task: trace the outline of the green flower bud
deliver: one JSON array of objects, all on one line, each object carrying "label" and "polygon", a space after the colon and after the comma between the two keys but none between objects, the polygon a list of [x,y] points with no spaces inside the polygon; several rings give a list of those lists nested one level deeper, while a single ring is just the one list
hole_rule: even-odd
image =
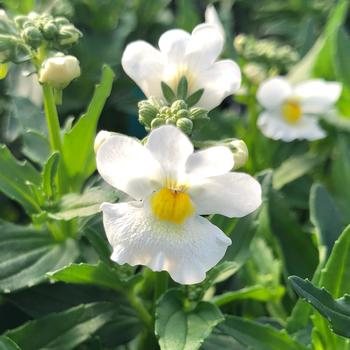
[{"label": "green flower bud", "polygon": [[165,124],[165,120],[161,118],[155,118],[151,123],[151,129],[154,129]]},{"label": "green flower bud", "polygon": [[27,16],[19,15],[14,18],[14,21],[17,27],[19,28],[23,28],[25,23],[29,20],[28,19]]},{"label": "green flower bud", "polygon": [[176,118],[172,117],[166,119],[166,124],[169,125],[176,125]]},{"label": "green flower bud", "polygon": [[171,109],[167,106],[164,106],[159,109],[159,113],[164,115],[168,115],[168,114],[170,110]]},{"label": "green flower bud", "polygon": [[50,40],[54,39],[58,33],[58,28],[53,21],[51,21],[43,25],[43,36],[46,38],[44,39]]},{"label": "green flower bud", "polygon": [[79,39],[82,35],[82,33],[76,28],[73,25],[69,24],[68,25],[64,25],[60,27],[58,35],[59,39],[59,44],[63,46],[69,46],[75,44]]},{"label": "green flower bud", "polygon": [[178,128],[188,135],[189,135],[192,133],[193,127],[193,123],[190,119],[186,118],[181,118],[177,120],[176,125]]},{"label": "green flower bud", "polygon": [[185,101],[183,100],[176,100],[176,101],[172,103],[171,108],[172,113],[174,113],[174,114],[181,110],[187,110],[188,107]]},{"label": "green flower bud", "polygon": [[179,110],[176,114],[176,118],[178,119],[183,118],[188,118],[190,114],[188,110],[184,109]]},{"label": "green flower bud", "polygon": [[139,102],[138,107],[139,105],[139,121],[143,124],[149,126],[154,118],[156,118],[158,111],[159,110],[146,100],[147,101],[143,101]]},{"label": "green flower bud", "polygon": [[64,17],[55,17],[57,18],[53,18],[55,19],[53,20],[56,25],[58,26],[69,25],[70,23],[68,19]]},{"label": "green flower bud", "polygon": [[194,107],[190,109],[190,118],[194,120],[203,119],[209,119],[208,116],[208,111],[199,107]]},{"label": "green flower bud", "polygon": [[30,46],[35,49],[39,47],[41,44],[43,38],[41,33],[39,29],[32,25],[23,29],[22,33],[22,37],[25,42]]}]

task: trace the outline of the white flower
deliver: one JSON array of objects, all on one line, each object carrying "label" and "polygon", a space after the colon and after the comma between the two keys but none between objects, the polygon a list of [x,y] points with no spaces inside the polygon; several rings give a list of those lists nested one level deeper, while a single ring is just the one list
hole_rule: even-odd
[{"label": "white flower", "polygon": [[258,125],[264,135],[275,140],[291,141],[297,139],[317,140],[326,137],[325,132],[319,127],[317,117],[330,111],[339,97],[341,92],[341,84],[334,82],[328,82],[317,79],[307,81],[292,87],[284,77],[276,77],[268,80],[259,87],[257,94],[257,98],[259,102],[265,109],[258,118]]},{"label": "white flower", "polygon": [[212,4],[210,4],[206,7],[205,14],[205,22],[209,24],[214,25],[220,32],[224,39],[225,37],[225,31],[218,14],[215,8]]},{"label": "white flower", "polygon": [[159,50],[144,41],[136,41],[127,46],[122,57],[122,65],[125,71],[139,86],[147,97],[163,98],[161,86],[162,81],[169,85],[175,92],[181,78],[184,76],[188,79],[189,95],[200,89],[205,89],[204,93],[196,105],[209,111],[220,104],[224,98],[234,93],[240,87],[241,75],[238,65],[233,60],[226,60],[216,61],[223,48],[224,39],[219,30],[213,25],[205,23],[195,27],[191,34],[179,29],[169,30],[161,36],[158,43]]},{"label": "white flower", "polygon": [[55,88],[61,89],[66,87],[72,80],[80,76],[80,65],[78,60],[76,57],[69,55],[60,55],[51,57],[44,61],[41,68],[39,72],[39,83],[46,83]]},{"label": "white flower", "polygon": [[109,241],[113,248],[111,259],[120,264],[145,265],[155,271],[167,270],[175,281],[184,284],[198,283],[204,279],[207,271],[220,261],[231,241],[220,229],[201,216],[216,213],[231,217],[242,217],[258,208],[261,202],[261,188],[258,182],[247,174],[230,172],[233,166],[233,157],[229,148],[221,146],[213,147],[194,153],[193,146],[185,134],[175,127],[170,125],[161,127],[151,132],[145,146],[132,138],[118,134],[108,137],[98,149],[96,157],[98,170],[104,180],[116,188],[128,194],[134,199],[129,202],[113,204],[103,202],[102,206],[104,227]]}]

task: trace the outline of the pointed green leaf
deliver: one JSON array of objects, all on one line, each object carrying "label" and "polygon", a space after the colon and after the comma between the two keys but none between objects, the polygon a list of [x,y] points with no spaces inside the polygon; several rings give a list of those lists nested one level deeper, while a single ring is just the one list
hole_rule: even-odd
[{"label": "pointed green leaf", "polygon": [[41,183],[41,177],[40,175],[33,166],[26,162],[19,162],[11,153],[5,145],[0,145],[0,191],[23,206],[26,211],[30,214],[40,211],[40,209],[36,199],[29,189],[26,183],[29,182],[39,187]]},{"label": "pointed green leaf", "polygon": [[178,291],[174,290],[170,290],[160,299],[157,305],[156,312],[155,332],[159,339],[159,343],[162,350],[194,350],[199,349],[205,338],[209,336],[215,326],[224,319],[219,309],[211,303],[201,302],[192,310],[185,310],[182,298],[182,294]]},{"label": "pointed green leaf", "polygon": [[295,291],[296,291],[298,295],[310,303],[330,322],[333,331],[339,335],[350,338],[350,297],[347,295],[339,299],[335,299],[323,288],[318,288],[309,281],[296,276],[291,276],[289,278]]},{"label": "pointed green leaf", "polygon": [[57,151],[51,154],[51,155],[48,159],[44,165],[42,176],[43,178],[43,188],[45,195],[49,198],[50,198],[54,195],[55,191],[55,178],[58,168],[59,161],[60,159],[60,155]]},{"label": "pointed green leaf", "polygon": [[188,90],[188,82],[186,77],[184,76],[182,76],[178,84],[176,98],[181,100],[185,100],[187,96]]},{"label": "pointed green leaf", "polygon": [[37,284],[46,279],[46,273],[50,271],[55,270],[75,260],[79,254],[78,248],[76,242],[69,239],[63,242],[55,242],[49,233],[44,231],[38,230],[30,226],[21,226],[3,222],[0,223],[0,292],[7,293]]},{"label": "pointed green leaf", "polygon": [[170,104],[175,101],[176,97],[175,94],[169,85],[168,86],[165,82],[161,82],[161,87],[163,95],[167,102]]},{"label": "pointed green leaf", "polygon": [[80,185],[95,171],[95,156],[93,147],[97,124],[105,103],[111,92],[114,76],[113,70],[109,66],[104,66],[102,72],[102,76],[100,84],[96,86],[94,95],[85,114],[83,114],[70,130],[65,133],[63,141],[63,157],[66,170],[72,182],[71,184],[73,188],[80,190]]},{"label": "pointed green leaf", "polygon": [[186,102],[189,108],[195,105],[201,98],[204,92],[204,89],[200,89],[198,90],[189,96],[186,100]]},{"label": "pointed green leaf", "polygon": [[5,336],[0,336],[0,350],[21,350],[15,342],[14,342],[9,338]]},{"label": "pointed green leaf", "polygon": [[283,349],[294,350],[307,350],[308,348],[297,342],[284,331],[280,331],[269,325],[262,324],[235,316],[226,316],[226,320],[217,327],[218,332],[234,338],[241,343],[254,349],[265,350],[279,350]]},{"label": "pointed green leaf", "polygon": [[337,78],[342,82],[350,89],[350,73],[349,68],[350,46],[350,38],[348,34],[343,27],[339,27],[335,35],[335,39],[334,46],[335,44],[334,55],[335,69],[337,74]]}]

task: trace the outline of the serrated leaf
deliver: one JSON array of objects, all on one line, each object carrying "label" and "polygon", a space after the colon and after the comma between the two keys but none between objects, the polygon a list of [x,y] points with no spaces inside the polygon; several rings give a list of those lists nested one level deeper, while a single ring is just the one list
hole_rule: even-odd
[{"label": "serrated leaf", "polygon": [[324,159],[318,155],[304,154],[299,156],[293,156],[282,163],[280,167],[275,170],[273,177],[273,185],[275,189],[280,189],[289,183],[297,179],[311,171],[311,170]]},{"label": "serrated leaf", "polygon": [[315,308],[329,321],[332,326],[332,330],[339,335],[350,338],[350,297],[347,295],[339,299],[335,299],[324,289],[318,288],[309,281],[296,276],[291,276],[289,279],[294,289],[298,295],[309,302]]},{"label": "serrated leaf", "polygon": [[200,89],[198,90],[189,96],[186,100],[186,102],[189,108],[193,106],[197,103],[198,103],[202,96],[204,92],[204,89]]},{"label": "serrated leaf", "polygon": [[13,341],[9,338],[5,336],[0,336],[0,350],[21,350],[19,346]]},{"label": "serrated leaf", "polygon": [[60,154],[57,152],[53,152],[50,156],[44,165],[43,172],[42,171],[43,185],[43,190],[45,194],[48,198],[50,198],[54,195],[55,191],[55,177],[57,173],[60,158]]},{"label": "serrated leaf", "polygon": [[40,283],[46,279],[46,273],[50,271],[55,270],[75,260],[79,254],[78,248],[76,242],[70,239],[63,242],[55,242],[48,232],[42,231],[29,226],[21,226],[3,222],[0,222],[0,292],[7,293]]},{"label": "serrated leaf", "polygon": [[218,326],[216,330],[220,333],[232,337],[243,344],[254,349],[265,350],[279,350],[283,349],[294,350],[307,350],[308,348],[297,342],[284,331],[280,331],[269,325],[262,324],[235,316],[226,316],[226,320]]},{"label": "serrated leaf", "polygon": [[165,82],[161,82],[161,87],[163,95],[167,102],[170,104],[175,101],[176,97],[175,94],[169,85],[168,86]]},{"label": "serrated leaf", "polygon": [[318,184],[314,184],[311,189],[310,194],[310,219],[313,224],[316,228],[320,239],[320,243],[326,247],[329,255],[333,247],[334,243],[341,233],[344,228],[340,215],[332,199],[326,189],[322,185]]},{"label": "serrated leaf", "polygon": [[111,92],[113,81],[115,76],[112,69],[108,66],[104,66],[102,72],[102,76],[100,84],[96,86],[94,94],[92,99],[85,114],[83,114],[70,130],[64,134],[63,143],[63,158],[66,170],[71,180],[71,185],[74,189],[79,190],[81,185],[94,171],[96,167],[95,160],[95,156],[93,147],[97,124],[99,118],[101,114],[106,101]]},{"label": "serrated leaf", "polygon": [[52,280],[65,282],[68,283],[92,285],[114,290],[119,291],[125,288],[130,288],[140,281],[141,275],[136,275],[129,277],[123,277],[114,269],[102,262],[97,263],[99,264],[88,264],[84,263],[76,264],[71,264],[60,269],[59,270],[48,273],[48,275]]},{"label": "serrated leaf", "polygon": [[5,145],[0,145],[0,191],[23,206],[26,211],[30,214],[40,211],[40,209],[36,199],[29,189],[26,183],[29,182],[39,187],[41,183],[41,177],[40,175],[33,166],[26,162],[19,162],[11,153]]},{"label": "serrated leaf", "polygon": [[204,340],[209,336],[215,326],[222,321],[224,318],[219,309],[211,303],[201,302],[192,310],[185,310],[183,303],[181,292],[174,290],[170,290],[160,299],[157,305],[156,311],[155,332],[159,339],[159,343],[162,350],[195,350],[199,348]]},{"label": "serrated leaf", "polygon": [[186,76],[182,76],[179,82],[177,87],[177,91],[176,98],[181,100],[185,100],[187,96],[188,88],[188,82]]},{"label": "serrated leaf", "polygon": [[[46,349],[55,350],[69,350],[74,349],[80,344],[88,339],[100,329],[114,318],[120,311],[118,304],[107,302],[96,303],[78,306],[63,312],[55,313],[34,321],[30,321],[15,329],[8,331],[6,335],[26,350],[42,350]],[[39,334],[41,336],[32,336]]]},{"label": "serrated leaf", "polygon": [[90,216],[99,212],[100,212],[100,207],[103,202],[115,202],[118,198],[117,194],[114,190],[101,188],[102,187],[94,187],[89,189],[82,194],[78,194],[72,193],[63,196],[59,204],[58,210],[54,212],[50,212],[48,216],[56,220],[70,220],[77,217],[83,217]]}]

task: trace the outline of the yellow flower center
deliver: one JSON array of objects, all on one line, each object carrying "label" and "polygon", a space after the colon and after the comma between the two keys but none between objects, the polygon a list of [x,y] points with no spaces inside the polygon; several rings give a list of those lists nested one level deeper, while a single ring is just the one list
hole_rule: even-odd
[{"label": "yellow flower center", "polygon": [[284,117],[287,122],[291,124],[295,124],[301,119],[302,115],[302,110],[299,102],[295,100],[289,100],[283,104],[282,107],[282,112]]},{"label": "yellow flower center", "polygon": [[151,207],[154,215],[160,220],[169,221],[176,224],[181,224],[190,216],[194,213],[194,208],[188,194],[184,192],[173,190],[166,188],[162,188],[152,196],[151,201]]}]

